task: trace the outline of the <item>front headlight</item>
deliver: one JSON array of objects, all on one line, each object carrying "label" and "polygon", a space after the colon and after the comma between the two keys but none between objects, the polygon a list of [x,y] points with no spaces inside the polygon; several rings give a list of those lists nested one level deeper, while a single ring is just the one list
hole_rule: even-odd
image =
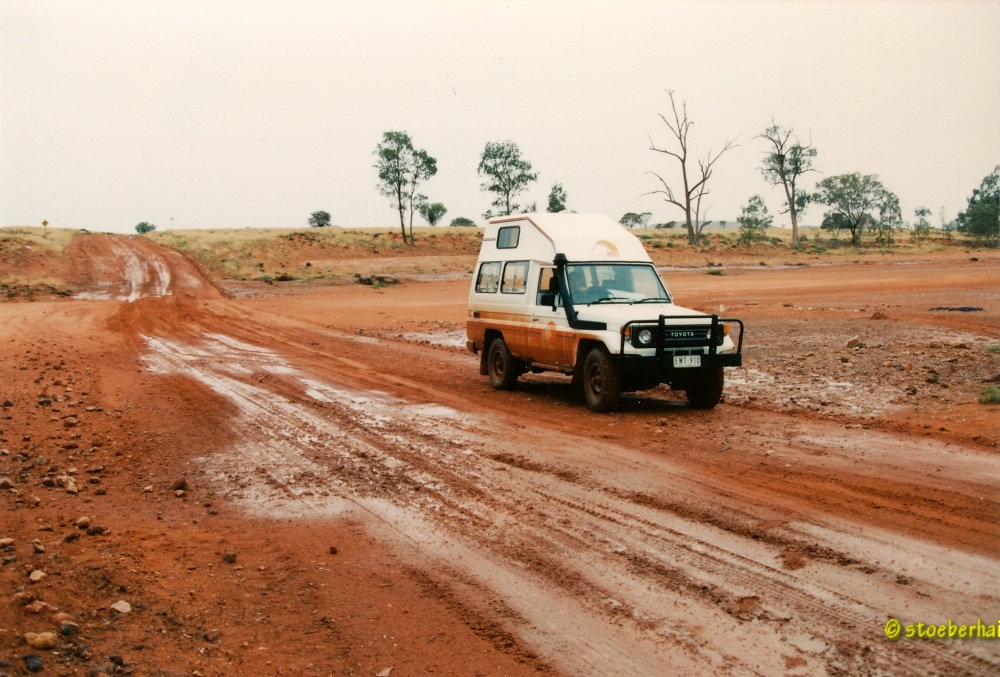
[{"label": "front headlight", "polygon": [[643,328],[638,331],[636,338],[638,345],[645,347],[652,345],[653,341],[653,331],[647,328]]}]

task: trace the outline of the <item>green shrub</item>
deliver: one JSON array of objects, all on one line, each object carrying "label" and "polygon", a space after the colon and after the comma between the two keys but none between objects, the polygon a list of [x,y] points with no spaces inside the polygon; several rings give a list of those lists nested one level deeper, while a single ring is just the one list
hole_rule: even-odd
[{"label": "green shrub", "polygon": [[980,393],[979,398],[979,402],[982,404],[1000,404],[1000,387],[994,385],[990,385],[983,388]]}]

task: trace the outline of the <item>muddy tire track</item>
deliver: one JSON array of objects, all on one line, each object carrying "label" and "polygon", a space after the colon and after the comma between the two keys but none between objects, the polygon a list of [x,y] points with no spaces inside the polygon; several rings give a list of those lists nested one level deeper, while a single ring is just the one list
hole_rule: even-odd
[{"label": "muddy tire track", "polygon": [[[944,617],[986,618],[999,604],[1000,577],[994,558],[935,549],[922,540],[820,517],[785,520],[765,540],[727,524],[718,512],[742,512],[760,524],[773,517],[773,509],[721,491],[681,465],[616,444],[542,428],[512,430],[502,417],[407,400],[378,391],[361,390],[294,367],[281,353],[220,334],[206,334],[194,344],[147,336],[146,364],[152,372],[185,375],[239,406],[240,414],[232,423],[233,446],[201,461],[226,495],[254,514],[296,519],[354,517],[407,551],[436,585],[459,591],[468,604],[494,616],[532,648],[565,672],[590,674],[728,671],[757,674],[826,672],[937,671],[958,674],[1000,668],[1000,656],[992,643],[914,643],[887,645],[881,629],[890,615],[907,622]],[[996,496],[997,464],[975,456],[979,481]],[[822,553],[800,569],[784,568],[780,555],[790,550]],[[677,505],[702,506],[701,510],[675,509]],[[665,499],[681,496],[682,505]]]}]

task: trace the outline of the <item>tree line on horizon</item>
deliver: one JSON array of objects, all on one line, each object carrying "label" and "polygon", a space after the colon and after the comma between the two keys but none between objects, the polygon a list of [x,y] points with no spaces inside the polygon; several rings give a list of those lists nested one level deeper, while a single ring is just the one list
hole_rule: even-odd
[{"label": "tree line on horizon", "polygon": [[[756,138],[763,140],[765,149],[758,168],[765,183],[783,189],[783,206],[779,213],[788,214],[793,247],[799,245],[799,216],[812,205],[826,206],[820,228],[838,235],[843,230],[849,232],[852,244],[860,244],[866,232],[881,244],[892,244],[896,232],[905,227],[898,197],[882,183],[877,174],[848,173],[827,177],[817,182],[811,192],[801,186],[802,177],[814,171],[818,151],[810,141],[803,143],[792,129],[772,120]],[[685,102],[668,89],[670,112],[657,114],[669,132],[666,143],[659,144],[649,137],[649,150],[670,159],[675,171],[668,177],[654,169],[648,172],[660,185],[646,194],[656,195],[683,213],[683,223],[689,244],[697,244],[709,222],[704,202],[717,162],[737,143],[728,139],[718,151],[697,155],[691,148],[689,135],[693,124]],[[439,224],[448,210],[442,202],[433,202],[419,189],[437,173],[437,160],[424,149],[416,148],[407,131],[387,130],[373,152],[378,180],[376,188],[397,212],[404,243],[413,244],[413,215],[418,214],[431,225]],[[539,177],[514,141],[487,141],[477,167],[482,189],[494,198],[482,218],[537,211],[537,204],[520,205],[517,198]],[[941,224],[962,233],[975,243],[1000,246],[1000,163],[971,194],[967,206],[951,224]],[[741,244],[757,245],[767,240],[766,231],[774,223],[761,194],[750,195],[738,218]],[[568,196],[562,184],[556,181],[549,192],[546,212],[566,211]],[[930,234],[929,210],[921,205],[914,210],[913,237],[922,238]],[[628,228],[647,226],[651,214],[628,212],[619,221]],[[311,213],[307,223],[313,227],[330,226],[331,214],[322,210]],[[156,226],[143,221],[135,227],[139,234],[155,230]],[[475,225],[471,219],[458,216],[450,225]]]}]

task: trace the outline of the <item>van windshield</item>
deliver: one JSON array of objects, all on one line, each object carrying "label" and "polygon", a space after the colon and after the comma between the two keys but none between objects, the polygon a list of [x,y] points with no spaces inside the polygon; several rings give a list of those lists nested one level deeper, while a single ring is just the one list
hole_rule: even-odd
[{"label": "van windshield", "polygon": [[648,264],[608,263],[586,263],[566,265],[571,297],[573,304],[616,303],[671,302],[670,296],[652,265]]}]

